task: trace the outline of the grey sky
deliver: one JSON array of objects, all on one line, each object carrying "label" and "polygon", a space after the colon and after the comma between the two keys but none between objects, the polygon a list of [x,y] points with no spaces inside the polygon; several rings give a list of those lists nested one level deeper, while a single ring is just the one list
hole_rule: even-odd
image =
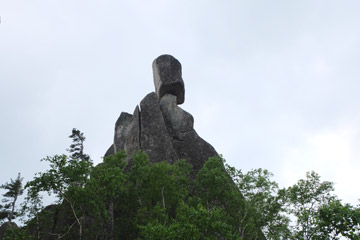
[{"label": "grey sky", "polygon": [[155,1],[75,0],[1,0],[0,5],[0,107],[1,111],[0,130],[0,183],[7,181],[21,172],[27,182],[36,172],[45,170],[47,165],[38,161],[45,156],[64,153],[70,142],[69,136],[74,126],[84,132],[87,139],[85,148],[95,162],[99,162],[112,141],[114,124],[121,111],[131,112],[146,94],[154,90],[151,66],[153,59],[164,53],[173,54],[182,64],[186,93],[183,108],[194,116],[196,131],[233,165],[246,171],[252,168],[266,168],[275,174],[275,179],[283,186],[288,186],[304,176],[306,171],[315,170],[326,180],[335,182],[338,196],[346,201],[356,204],[360,194],[354,187],[360,180],[360,110],[360,66],[360,2],[343,0],[261,1],[196,1],[184,0],[180,1],[160,0]]}]

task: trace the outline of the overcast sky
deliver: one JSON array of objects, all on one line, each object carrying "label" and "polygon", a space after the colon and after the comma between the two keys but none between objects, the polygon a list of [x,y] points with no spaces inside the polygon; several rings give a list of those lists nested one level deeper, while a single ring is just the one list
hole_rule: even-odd
[{"label": "overcast sky", "polygon": [[355,205],[359,197],[360,169],[360,1],[334,0],[273,0],[224,0],[213,1],[209,0],[126,0],[0,0],[0,111],[0,183],[4,183],[21,172],[26,181],[31,180],[35,172],[47,170],[47,164],[39,160],[49,155],[65,153],[71,142],[69,138],[72,128],[81,129],[87,138],[85,150],[97,164],[112,142],[115,122],[122,111],[131,113],[146,94],[154,90],[151,63],[160,54],[171,54],[182,63],[185,86],[185,102],[181,107],[193,115],[195,120],[195,130],[234,166],[245,171],[255,168],[266,168],[275,174],[275,180],[284,188],[305,177],[307,171],[314,170],[325,180],[334,181],[337,195],[342,199]]}]

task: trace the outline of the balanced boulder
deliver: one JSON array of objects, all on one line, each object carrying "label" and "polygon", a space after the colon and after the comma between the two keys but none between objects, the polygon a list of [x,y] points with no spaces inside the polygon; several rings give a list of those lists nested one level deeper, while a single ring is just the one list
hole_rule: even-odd
[{"label": "balanced boulder", "polygon": [[152,67],[153,69],[153,76],[154,80],[155,90],[158,95],[160,99],[166,94],[171,94],[177,96],[177,104],[181,104],[184,103],[184,98],[185,92],[184,83],[182,77],[182,68],[180,62],[171,55],[161,55],[153,61]]}]

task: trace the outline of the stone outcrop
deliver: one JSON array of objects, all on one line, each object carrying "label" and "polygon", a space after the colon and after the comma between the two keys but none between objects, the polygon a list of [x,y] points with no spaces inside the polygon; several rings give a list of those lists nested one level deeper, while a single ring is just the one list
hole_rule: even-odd
[{"label": "stone outcrop", "polygon": [[184,97],[185,93],[184,84],[182,77],[182,70],[180,62],[171,55],[161,55],[153,61],[152,67],[153,69],[153,76],[154,80],[155,90],[158,95],[160,99],[166,94],[171,94],[177,96],[177,103],[180,104],[184,103]]},{"label": "stone outcrop", "polygon": [[140,103],[140,107],[136,107],[133,115],[122,112],[115,125],[114,142],[104,156],[113,154],[123,149],[130,157],[135,150],[142,150],[148,154],[151,162],[167,161],[172,163],[181,159],[186,159],[193,166],[193,170],[197,172],[208,158],[217,155],[215,149],[198,135],[194,129],[194,120],[192,115],[181,108],[177,105],[184,102],[185,96],[184,82],[183,82],[180,62],[170,55],[163,55],[154,60],[153,65],[153,74],[154,78],[155,92],[149,93]]},{"label": "stone outcrop", "polygon": [[133,116],[130,114],[123,112],[120,116],[115,125],[114,145],[114,152],[116,152],[122,149],[124,149],[126,136],[127,136],[130,129],[131,124],[133,119]]},{"label": "stone outcrop", "polygon": [[140,104],[141,112],[140,125],[141,129],[140,138],[140,145],[142,150],[148,154],[150,158],[153,162],[168,161],[172,163],[178,159],[173,147],[172,142],[172,138],[167,132],[165,123],[159,104],[159,99],[156,93],[152,92],[143,99]]},{"label": "stone outcrop", "polygon": [[[131,153],[137,150],[141,149],[140,144],[140,111],[138,106],[137,105],[132,116],[132,120],[129,126],[128,134],[125,136],[124,143],[124,149],[127,153]],[[115,135],[114,140],[116,137]]]}]

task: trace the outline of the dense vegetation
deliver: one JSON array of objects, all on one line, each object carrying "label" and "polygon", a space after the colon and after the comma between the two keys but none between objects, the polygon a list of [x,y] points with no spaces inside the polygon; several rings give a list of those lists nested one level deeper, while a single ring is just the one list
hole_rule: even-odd
[{"label": "dense vegetation", "polygon": [[[10,223],[14,218],[22,216],[25,225],[21,228],[9,228],[3,239],[266,239],[338,239],[343,236],[349,239],[360,239],[360,208],[343,203],[332,194],[333,186],[331,182],[321,181],[317,173],[310,172],[296,184],[286,189],[279,189],[277,183],[271,180],[272,174],[266,170],[258,169],[245,173],[227,165],[221,157],[210,158],[195,176],[191,166],[184,160],[172,164],[165,162],[151,163],[144,152],[135,152],[131,159],[123,152],[104,158],[104,162],[94,167],[90,157],[83,152],[84,135],[74,128],[71,137],[73,142],[68,150],[70,155],[56,155],[42,160],[49,163],[49,170],[36,175],[33,180],[26,183],[27,195],[20,208],[15,207],[16,201],[23,192],[21,175],[0,187],[8,191],[4,195],[5,205],[0,207],[0,218]],[[43,207],[41,195],[44,191],[56,196],[56,203],[47,207]]]}]

